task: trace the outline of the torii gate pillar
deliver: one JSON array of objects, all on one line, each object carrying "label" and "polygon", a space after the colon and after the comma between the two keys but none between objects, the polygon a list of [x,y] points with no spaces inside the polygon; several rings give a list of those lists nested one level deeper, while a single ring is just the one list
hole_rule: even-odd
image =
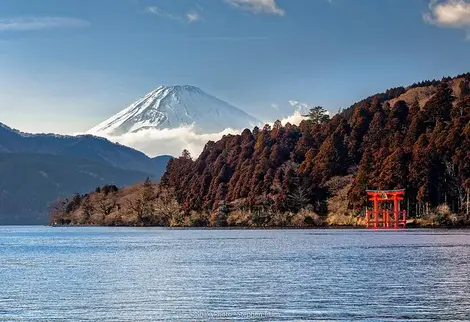
[{"label": "torii gate pillar", "polygon": [[[406,227],[406,210],[400,211],[400,201],[404,200],[405,189],[400,190],[366,190],[368,197],[369,195],[369,200],[373,202],[373,219],[371,223],[371,213],[368,209],[366,212],[366,228],[382,229],[391,228],[397,229]],[[381,203],[385,201],[393,201],[393,212],[386,209],[382,210]]]}]

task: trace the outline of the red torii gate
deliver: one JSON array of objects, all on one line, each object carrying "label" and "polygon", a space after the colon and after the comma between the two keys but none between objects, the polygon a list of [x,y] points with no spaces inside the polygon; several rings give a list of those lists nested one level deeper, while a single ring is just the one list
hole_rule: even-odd
[{"label": "red torii gate", "polygon": [[[392,228],[396,229],[401,228],[406,228],[406,210],[400,210],[400,201],[404,200],[405,189],[398,190],[366,190],[369,200],[373,202],[374,206],[373,211],[366,210],[366,228],[383,229]],[[384,201],[393,201],[394,206],[392,212],[386,209],[382,209],[380,202]]]}]

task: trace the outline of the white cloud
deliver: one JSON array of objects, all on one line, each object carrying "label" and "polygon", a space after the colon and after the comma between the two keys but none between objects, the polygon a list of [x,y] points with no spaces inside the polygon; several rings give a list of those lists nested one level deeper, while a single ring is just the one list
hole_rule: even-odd
[{"label": "white cloud", "polygon": [[196,157],[200,154],[208,141],[216,141],[220,139],[225,135],[230,134],[240,134],[244,129],[237,130],[231,129],[227,129],[221,132],[215,133],[202,134],[196,133],[196,130],[191,127],[182,127],[174,129],[148,129],[133,133],[129,133],[119,136],[106,136],[106,138],[113,142],[117,142],[124,145],[132,147],[145,153],[150,156],[167,155],[179,156],[184,149],[189,150],[192,155]]},{"label": "white cloud", "polygon": [[257,14],[262,13],[284,16],[286,12],[282,9],[277,6],[276,0],[225,0],[226,2],[235,7],[244,10],[252,12]]},{"label": "white cloud", "polygon": [[186,16],[188,23],[193,23],[201,20],[202,18],[200,14],[196,12],[190,12],[186,14]]},{"label": "white cloud", "polygon": [[[152,157],[160,155],[168,155],[179,156],[184,149],[189,150],[191,154],[195,157],[199,156],[208,141],[219,141],[224,135],[233,134],[241,134],[244,129],[226,129],[220,132],[214,133],[204,133],[206,134],[197,133],[193,125],[188,127],[182,127],[174,129],[148,129],[133,133],[129,133],[118,136],[104,136],[111,141],[119,143],[134,148],[143,152]],[[287,123],[298,125],[304,118],[302,115],[304,111],[300,108],[296,108],[293,114],[280,120],[283,125]],[[262,123],[258,126],[262,128],[266,124],[275,124],[271,121]]]},{"label": "white cloud", "polygon": [[191,11],[187,13],[184,17],[179,15],[167,12],[155,6],[149,6],[145,8],[145,12],[155,15],[168,18],[174,20],[178,21],[183,22],[185,21],[189,23],[193,23],[202,20],[202,15],[195,11]]},{"label": "white cloud", "polygon": [[90,23],[87,21],[75,18],[65,17],[23,17],[25,18],[20,18],[0,19],[0,31],[23,31],[38,30],[58,28],[65,27],[84,27],[89,25]]},{"label": "white cloud", "polygon": [[149,6],[145,8],[145,10],[148,14],[149,13],[157,15],[161,15],[162,13],[162,12],[158,7],[154,6]]},{"label": "white cloud", "polygon": [[148,13],[159,16],[164,17],[175,20],[182,20],[182,18],[178,16],[167,12],[155,6],[150,6],[145,8],[145,11]]},{"label": "white cloud", "polygon": [[439,26],[457,28],[470,28],[470,2],[463,0],[447,0],[443,1],[433,0],[429,4],[430,12],[423,14],[423,19],[428,23],[434,24]]},{"label": "white cloud", "polygon": [[303,114],[306,114],[310,108],[310,105],[309,105],[305,103],[299,102],[295,100],[291,100],[290,99],[289,104],[297,110],[295,111],[298,111]]},{"label": "white cloud", "polygon": [[[290,100],[289,103],[291,106],[295,108],[295,110],[294,114],[285,119],[291,120],[290,123],[293,124],[299,124],[301,120],[305,119],[306,118],[301,115],[307,115],[309,111],[312,106],[306,103],[304,103],[294,100]],[[325,113],[331,117],[335,115],[336,114],[329,112],[331,111],[326,111],[327,112]],[[294,121],[297,121],[297,123],[294,123]]]},{"label": "white cloud", "polygon": [[281,121],[282,125],[284,125],[288,123],[295,125],[299,125],[301,121],[305,119],[305,117],[301,115],[304,114],[299,110],[295,110],[293,115],[292,113],[292,115],[282,119]]}]

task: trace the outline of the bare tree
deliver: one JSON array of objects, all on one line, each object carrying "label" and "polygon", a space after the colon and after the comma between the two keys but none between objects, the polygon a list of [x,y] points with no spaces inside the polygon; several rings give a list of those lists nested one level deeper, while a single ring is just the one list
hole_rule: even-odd
[{"label": "bare tree", "polygon": [[297,185],[292,192],[288,196],[288,201],[290,206],[296,210],[299,211],[303,209],[309,204],[308,191],[305,187],[299,184],[297,184]]},{"label": "bare tree", "polygon": [[[451,162],[447,161],[445,162],[446,174],[446,178],[445,182],[449,188],[453,196],[457,197],[458,203],[458,207],[459,211],[464,212],[465,210],[465,201],[467,197],[467,192],[456,171],[455,170],[455,165]],[[447,205],[447,191],[445,194],[445,200]]]},{"label": "bare tree", "polygon": [[83,199],[81,207],[83,212],[83,224],[87,224],[92,216],[94,211],[95,211],[94,207],[92,203],[89,195],[86,195]]},{"label": "bare tree", "polygon": [[116,195],[113,193],[106,196],[101,196],[103,197],[98,200],[98,209],[101,214],[106,217],[110,215],[116,206],[117,202]]},{"label": "bare tree", "polygon": [[159,222],[167,224],[173,216],[180,212],[181,210],[180,206],[177,201],[175,197],[174,191],[166,188],[159,187],[156,199],[154,203],[154,207],[155,215],[159,218]]},{"label": "bare tree", "polygon": [[125,200],[125,205],[126,203],[128,209],[135,213],[137,217],[137,220],[143,216],[143,210],[142,203],[140,199],[134,200],[131,199],[133,198],[128,198],[126,199]]},{"label": "bare tree", "polygon": [[468,217],[470,214],[469,215],[470,201],[469,199],[470,195],[470,189],[467,189],[467,219]]},{"label": "bare tree", "polygon": [[125,202],[128,208],[136,217],[137,224],[142,225],[155,225],[158,221],[155,217],[155,205],[157,197],[157,186],[147,179],[142,186],[139,186],[135,194],[127,198]]},{"label": "bare tree", "polygon": [[52,224],[61,224],[63,223],[65,218],[64,218],[67,214],[66,210],[69,202],[69,200],[65,198],[63,199],[58,199],[50,204],[49,206],[50,222]]}]

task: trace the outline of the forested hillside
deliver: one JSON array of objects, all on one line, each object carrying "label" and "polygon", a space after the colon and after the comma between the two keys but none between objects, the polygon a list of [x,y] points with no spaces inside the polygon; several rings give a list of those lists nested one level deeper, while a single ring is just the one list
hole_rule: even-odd
[{"label": "forested hillside", "polygon": [[[370,97],[353,105],[330,119],[322,107],[314,107],[298,126],[290,124],[283,125],[278,121],[261,129],[245,130],[239,135],[227,135],[217,142],[208,142],[200,156],[194,161],[186,150],[180,157],[170,161],[158,187],[150,183],[128,189],[108,193],[96,192],[90,195],[78,196],[61,204],[52,212],[52,222],[62,224],[196,226],[301,226],[324,225],[363,225],[362,216],[367,205],[365,189],[406,189],[405,205],[410,218],[417,218],[417,225],[469,225],[470,156],[470,73],[453,78],[421,82],[407,88],[399,87]],[[110,204],[111,208],[101,207]]]},{"label": "forested hillside", "polygon": [[282,126],[279,121],[262,129],[246,130],[240,135],[226,136],[218,142],[209,142],[200,156],[194,161],[185,155],[170,162],[162,180],[165,185],[175,189],[177,198],[185,210],[211,211],[223,204],[244,210],[267,209],[275,212],[298,211],[302,208],[309,207],[319,214],[326,215],[339,206],[327,202],[347,187],[347,208],[341,208],[343,212],[358,213],[366,207],[365,189],[383,189],[406,188],[409,212],[413,216],[423,215],[439,205],[446,203],[452,212],[466,213],[467,192],[470,187],[470,104],[469,73],[452,79],[447,77],[440,81],[428,81],[405,88],[395,88],[365,99],[332,118],[313,117],[297,126],[289,124]]}]

